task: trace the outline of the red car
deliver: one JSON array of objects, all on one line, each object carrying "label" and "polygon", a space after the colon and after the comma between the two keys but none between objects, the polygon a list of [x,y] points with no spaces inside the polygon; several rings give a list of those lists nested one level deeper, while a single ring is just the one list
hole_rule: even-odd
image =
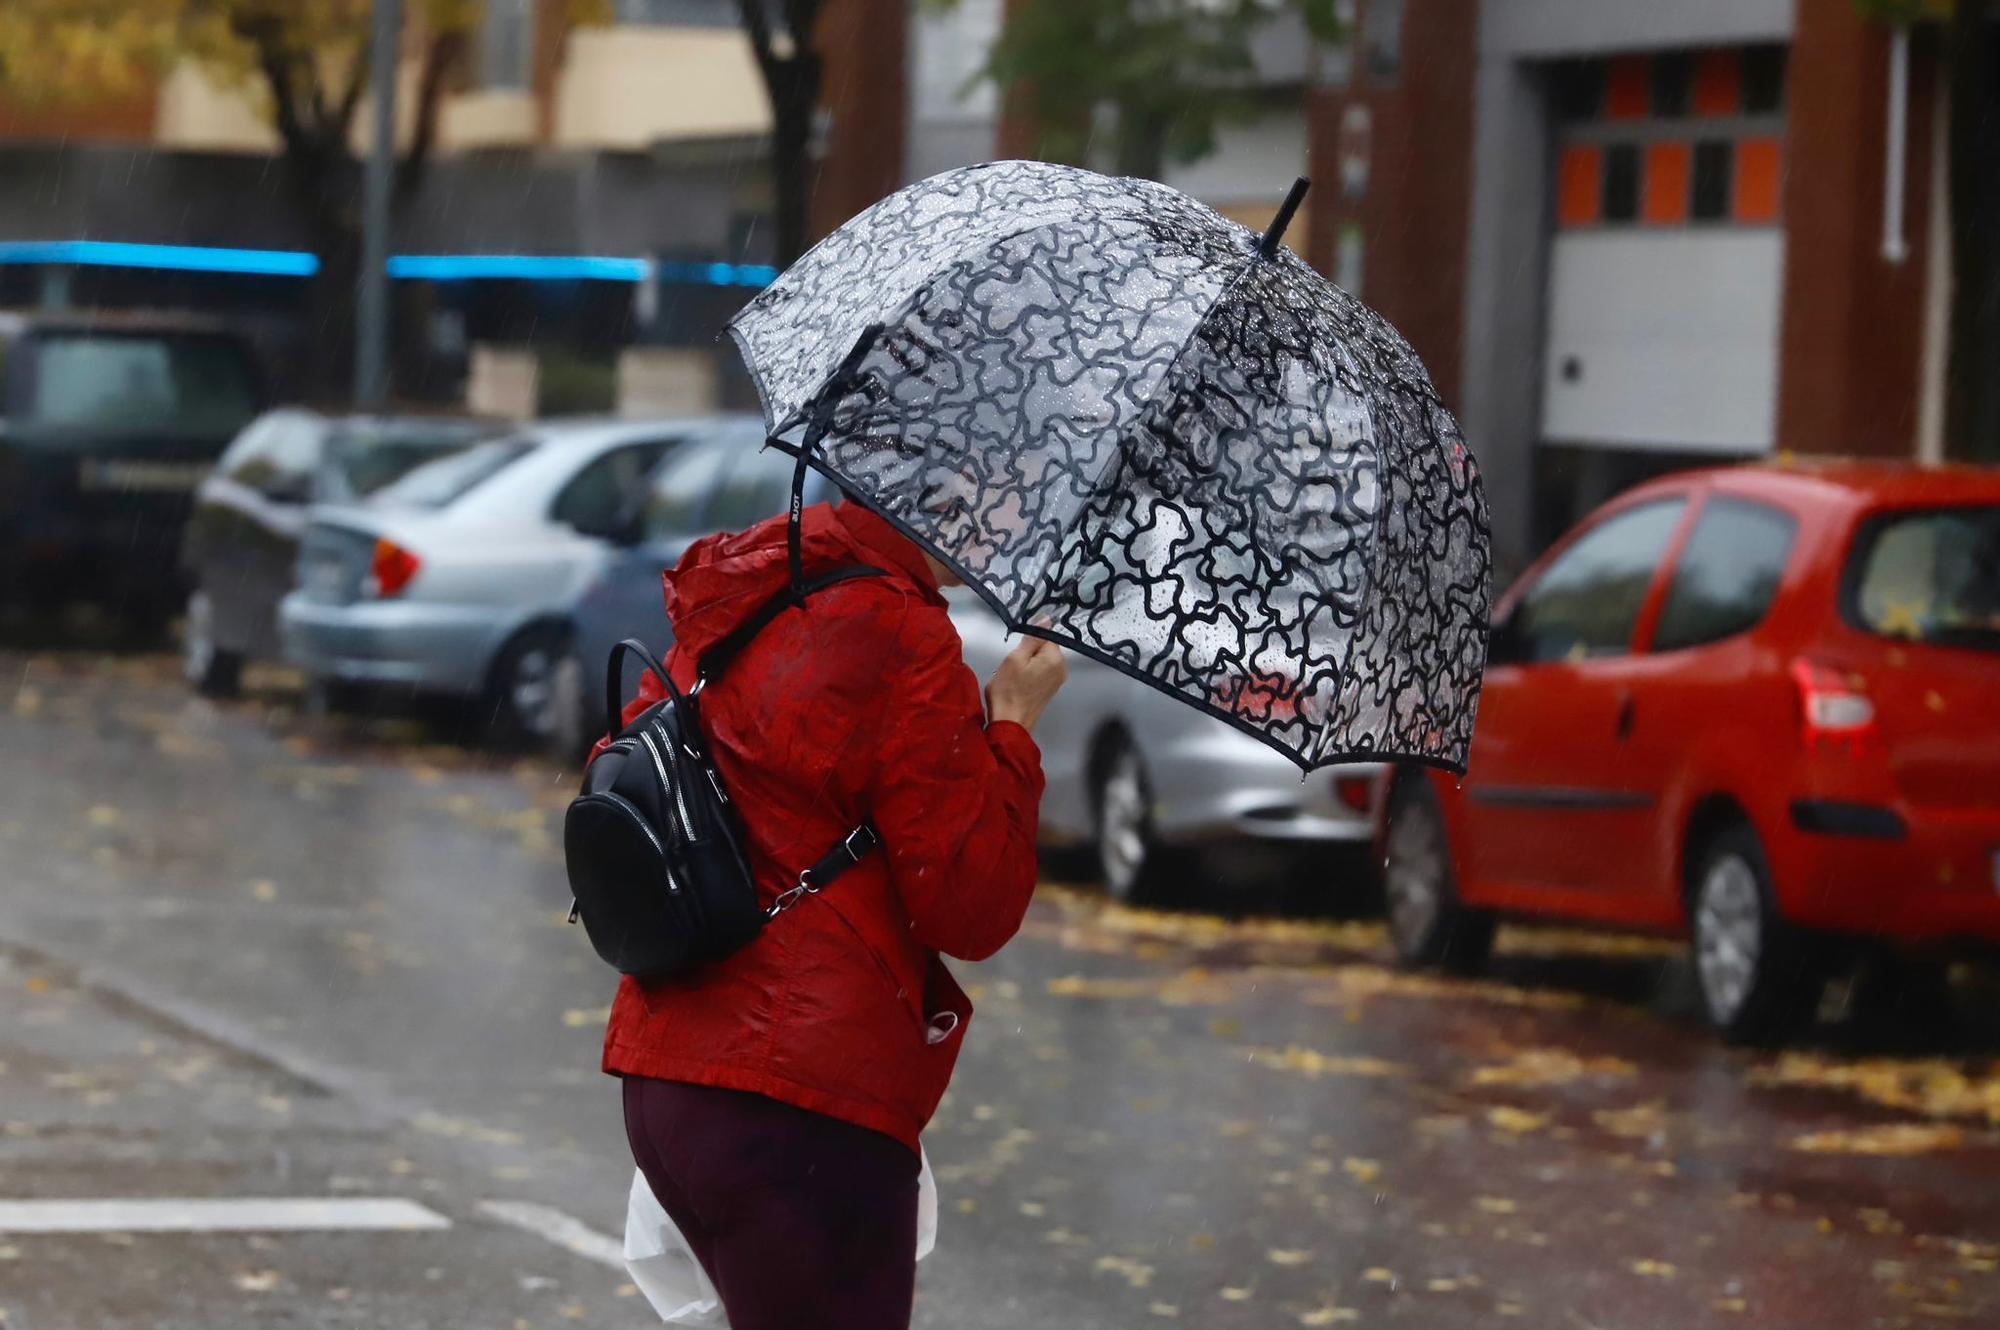
[{"label": "red car", "polygon": [[1501,916],[1578,921],[1690,935],[1707,1017],[1728,1036],[1776,1035],[1821,993],[1827,958],[1856,952],[1828,942],[2000,943],[2000,471],[1844,462],[1756,465],[1683,474],[1644,485],[1603,506],[1545,555],[1499,603],[1468,775],[1399,772],[1382,803],[1390,936],[1408,964],[1477,965]]}]

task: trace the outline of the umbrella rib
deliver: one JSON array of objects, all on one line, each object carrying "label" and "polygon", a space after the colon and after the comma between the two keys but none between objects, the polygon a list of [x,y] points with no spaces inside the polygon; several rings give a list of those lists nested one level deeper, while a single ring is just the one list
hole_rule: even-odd
[{"label": "umbrella rib", "polygon": [[[1137,418],[1118,435],[1120,443],[1143,426],[1156,413],[1161,401],[1159,393],[1171,378],[1194,341],[1230,295],[1260,260],[1254,252],[1223,285],[1200,316],[1195,319],[1168,361],[1161,376],[1160,385]],[[1121,447],[1115,450],[1113,459],[1091,478],[1083,507],[1087,510],[1102,494],[1105,478],[1121,469],[1126,459]],[[1043,603],[1052,584],[1052,569],[1044,569],[1041,580],[1034,593],[1024,601],[1021,616],[1022,623]],[[1016,631],[1021,631],[1021,624],[1015,622],[1012,615],[1002,615]]]}]

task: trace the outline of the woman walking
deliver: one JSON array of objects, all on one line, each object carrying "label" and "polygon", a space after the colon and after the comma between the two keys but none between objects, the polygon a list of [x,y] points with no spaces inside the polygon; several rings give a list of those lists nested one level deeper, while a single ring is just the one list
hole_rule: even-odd
[{"label": "woman walking", "polygon": [[[882,845],[824,891],[777,915],[753,943],[682,978],[622,981],[607,1029],[603,1069],[623,1078],[625,1120],[635,1161],[717,1289],[733,1330],[901,1330],[909,1324],[914,1280],[920,1134],[945,1090],[973,1008],[939,957],[986,958],[1017,932],[1034,887],[1041,758],[1029,733],[1066,674],[1059,648],[1026,638],[979,693],[939,588],[956,582],[941,564],[868,509],[851,503],[805,510],[801,546],[807,574],[842,565],[870,564],[887,574],[845,582],[814,595],[805,611],[782,614],[700,698],[707,744],[747,830],[750,863],[766,906],[858,823],[873,824]],[[664,582],[676,645],[665,663],[682,689],[693,687],[701,655],[790,586],[785,518],[696,543]],[[649,674],[627,720],[663,695]]]}]

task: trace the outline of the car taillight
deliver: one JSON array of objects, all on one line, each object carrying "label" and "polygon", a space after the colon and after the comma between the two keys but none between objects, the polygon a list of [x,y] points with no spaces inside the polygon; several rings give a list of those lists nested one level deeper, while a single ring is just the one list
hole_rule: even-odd
[{"label": "car taillight", "polygon": [[1876,735],[1876,715],[1874,705],[1858,681],[1836,669],[1801,658],[1793,661],[1792,674],[1799,695],[1803,736],[1808,744],[1835,743],[1858,747],[1873,740]]},{"label": "car taillight", "polygon": [[374,547],[371,563],[371,578],[374,594],[382,598],[393,598],[405,589],[420,569],[421,561],[415,554],[385,538],[377,541]]},{"label": "car taillight", "polygon": [[1357,812],[1366,813],[1371,810],[1373,802],[1373,779],[1365,776],[1340,776],[1335,778],[1334,789],[1336,797],[1341,804]]}]

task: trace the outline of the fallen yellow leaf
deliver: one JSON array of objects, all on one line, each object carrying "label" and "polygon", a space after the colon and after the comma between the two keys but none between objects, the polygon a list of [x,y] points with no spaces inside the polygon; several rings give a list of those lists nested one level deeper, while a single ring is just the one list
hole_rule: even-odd
[{"label": "fallen yellow leaf", "polygon": [[1792,1149],[1802,1152],[1886,1156],[1905,1156],[1960,1149],[1966,1141],[1962,1128],[1943,1124],[1885,1124],[1848,1130],[1833,1130],[1794,1137],[1790,1144]]},{"label": "fallen yellow leaf", "polygon": [[1489,1109],[1487,1115],[1489,1123],[1497,1129],[1514,1134],[1527,1134],[1543,1129],[1550,1120],[1550,1115],[1543,1113],[1534,1113],[1513,1106],[1501,1105]]},{"label": "fallen yellow leaf", "polygon": [[1112,1273],[1124,1277],[1133,1289],[1142,1289],[1150,1283],[1155,1267],[1131,1258],[1107,1255],[1098,1259],[1094,1269],[1100,1273]]}]

